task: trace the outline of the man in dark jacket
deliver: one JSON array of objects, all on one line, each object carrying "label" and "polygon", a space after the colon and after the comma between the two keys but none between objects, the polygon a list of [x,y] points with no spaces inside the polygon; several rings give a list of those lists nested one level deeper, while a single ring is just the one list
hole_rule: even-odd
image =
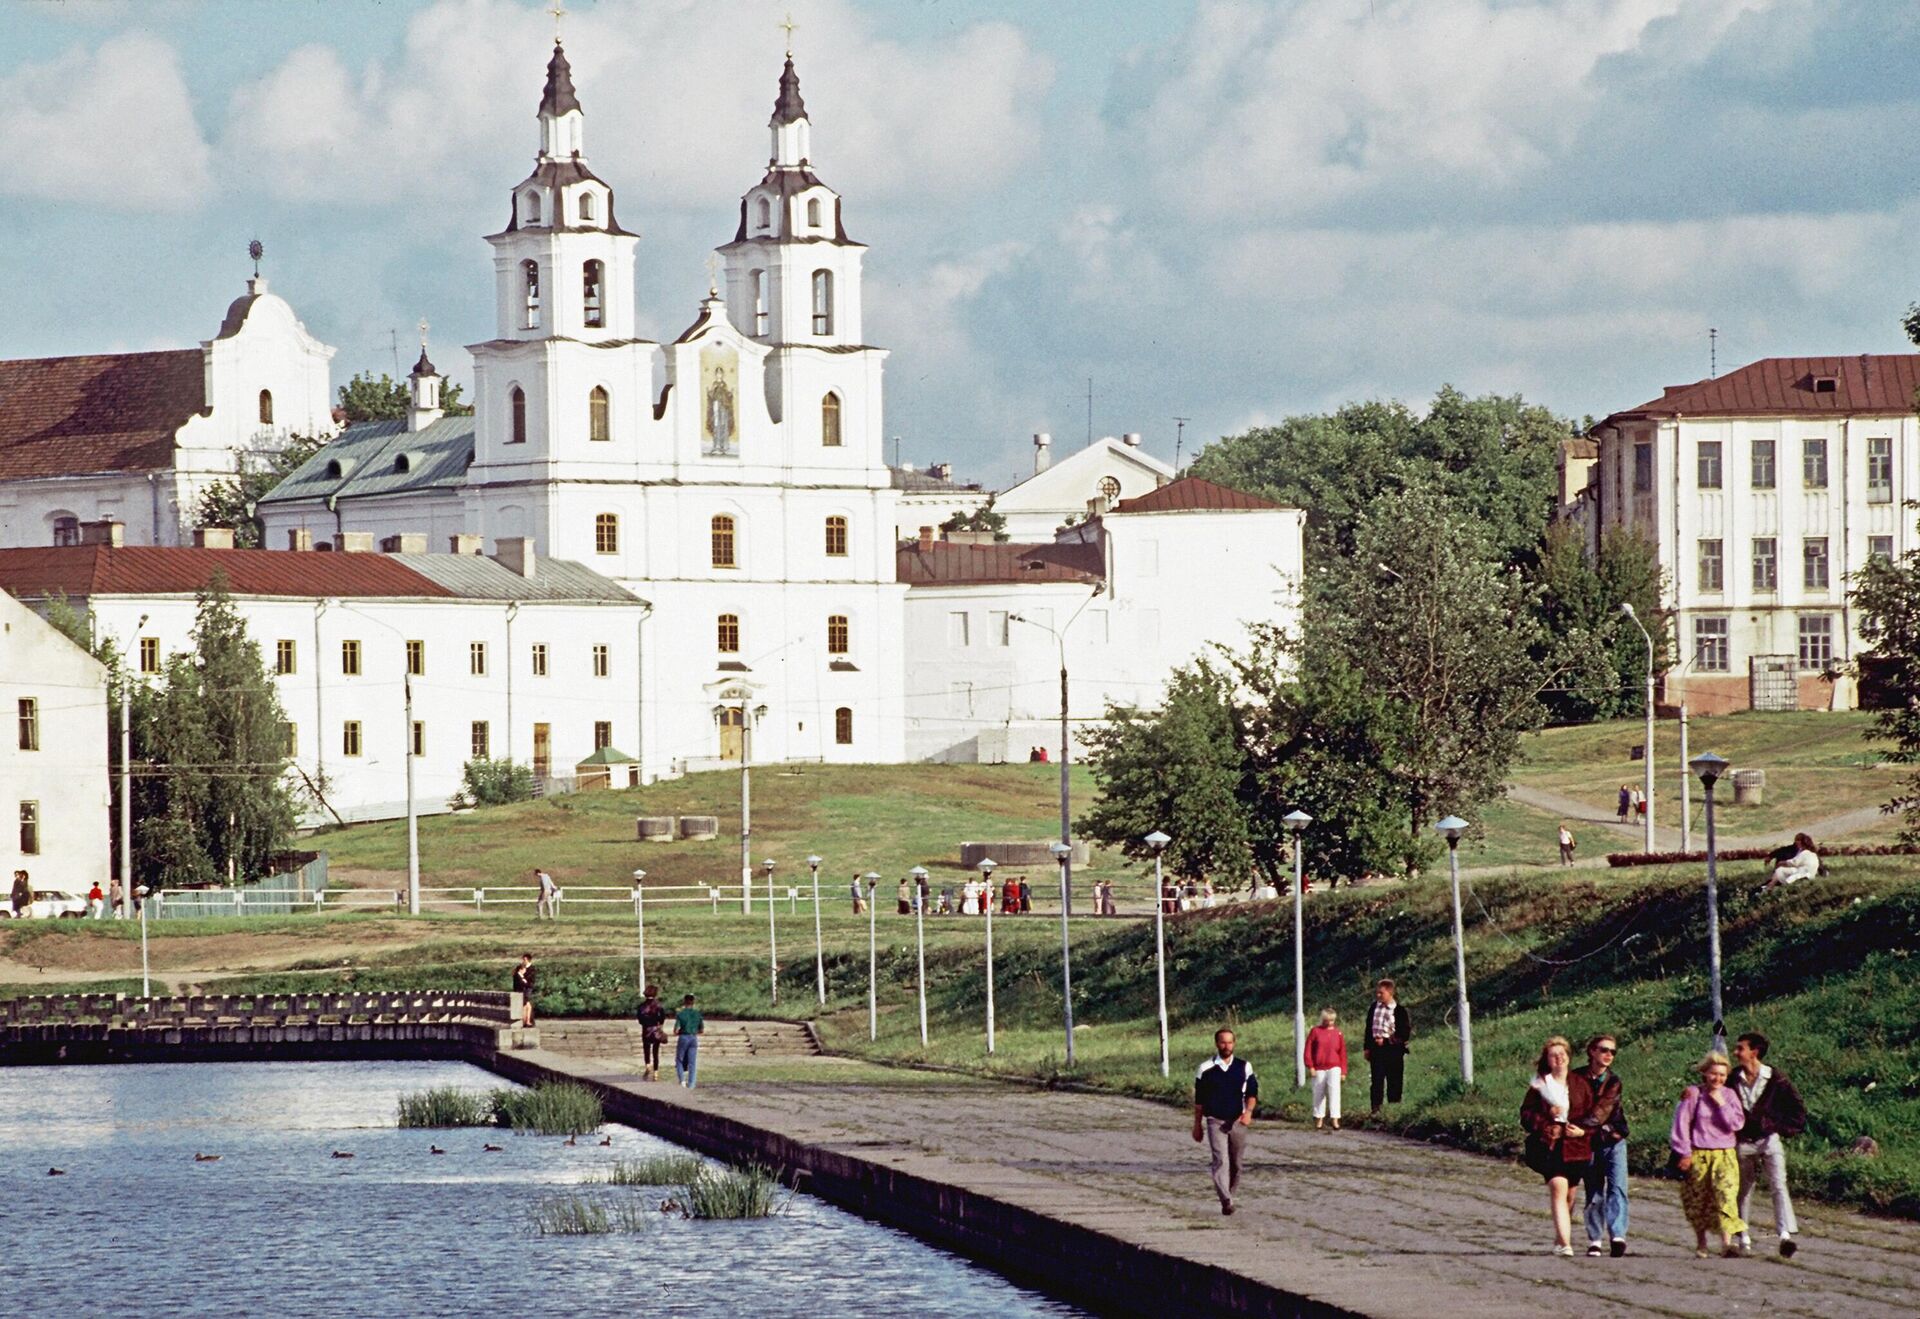
[{"label": "man in dark jacket", "polygon": [[1215,1034],[1216,1053],[1196,1071],[1192,1137],[1197,1142],[1205,1140],[1209,1146],[1212,1179],[1224,1215],[1232,1215],[1246,1137],[1258,1099],[1258,1082],[1250,1063],[1234,1056],[1235,1034],[1223,1028]]},{"label": "man in dark jacket", "polygon": [[1370,1066],[1371,1113],[1377,1115],[1384,1099],[1397,1104],[1402,1098],[1405,1059],[1411,1035],[1410,1017],[1406,1009],[1396,1002],[1394,980],[1383,978],[1377,982],[1375,1004],[1370,1008],[1363,1052]]},{"label": "man in dark jacket", "polygon": [[1593,1155],[1585,1180],[1585,1220],[1589,1242],[1587,1253],[1591,1258],[1607,1254],[1617,1258],[1627,1254],[1628,1209],[1627,1120],[1622,1104],[1622,1081],[1611,1071],[1618,1047],[1613,1035],[1603,1033],[1592,1038],[1587,1045],[1588,1065],[1573,1074],[1580,1084],[1569,1084],[1570,1121],[1589,1133]]},{"label": "man in dark jacket", "polygon": [[[1734,1071],[1731,1083],[1745,1106],[1747,1118],[1738,1136],[1736,1151],[1739,1169],[1738,1216],[1750,1228],[1749,1206],[1751,1194],[1763,1170],[1769,1182],[1782,1258],[1790,1258],[1797,1252],[1797,1225],[1789,1193],[1783,1141],[1802,1133],[1808,1120],[1804,1103],[1784,1073],[1764,1063],[1770,1044],[1765,1035],[1757,1031],[1740,1034],[1733,1048]],[[1742,1251],[1751,1254],[1750,1230],[1743,1230],[1740,1241]]]}]

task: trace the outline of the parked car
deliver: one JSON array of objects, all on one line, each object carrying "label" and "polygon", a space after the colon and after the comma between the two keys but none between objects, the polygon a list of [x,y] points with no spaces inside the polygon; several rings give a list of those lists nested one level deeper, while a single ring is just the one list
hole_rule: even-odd
[{"label": "parked car", "polygon": [[[87,903],[84,897],[67,891],[46,889],[33,889],[32,901],[22,916],[29,918],[81,918],[87,914]],[[15,914],[10,903],[0,900],[0,918],[12,918]]]}]

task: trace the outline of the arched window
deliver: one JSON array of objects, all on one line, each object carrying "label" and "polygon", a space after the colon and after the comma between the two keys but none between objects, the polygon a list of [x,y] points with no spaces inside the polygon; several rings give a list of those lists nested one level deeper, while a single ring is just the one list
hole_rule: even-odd
[{"label": "arched window", "polygon": [[843,516],[836,515],[828,517],[825,521],[825,554],[834,557],[845,557],[848,552],[848,520]]},{"label": "arched window", "polygon": [[541,220],[541,210],[540,197],[537,191],[531,190],[522,197],[522,222],[531,225],[538,225]]},{"label": "arched window", "polygon": [[1098,486],[1099,494],[1110,504],[1119,497],[1121,490],[1121,484],[1117,478],[1109,475],[1102,478]]},{"label": "arched window", "polygon": [[812,278],[813,332],[817,335],[825,336],[833,334],[833,276],[831,271],[822,269],[814,272]]},{"label": "arched window", "polygon": [[583,267],[583,303],[585,324],[590,327],[601,327],[604,323],[602,296],[603,274],[603,263],[598,260],[588,260]]},{"label": "arched window", "polygon": [[527,434],[527,421],[526,398],[524,391],[516,385],[510,389],[509,396],[511,429],[508,443],[521,444],[526,442]]},{"label": "arched window", "polygon": [[604,387],[597,386],[590,392],[590,407],[589,440],[594,441],[608,441],[610,437],[610,395]]},{"label": "arched window", "polygon": [[716,568],[736,568],[735,521],[730,515],[715,515],[711,520],[711,565]]},{"label": "arched window", "polygon": [[822,444],[826,447],[840,447],[842,443],[841,418],[841,403],[836,393],[830,392],[823,397],[821,408]]},{"label": "arched window", "polygon": [[830,654],[844,656],[850,649],[850,630],[848,616],[835,614],[827,618],[827,649]]},{"label": "arched window", "polygon": [[60,515],[52,519],[52,543],[56,546],[71,546],[80,544],[80,526],[78,516]]},{"label": "arched window", "polygon": [[609,555],[618,553],[619,545],[619,534],[618,515],[611,513],[600,513],[595,517],[595,550],[597,554]]},{"label": "arched window", "polygon": [[752,302],[754,313],[754,335],[763,337],[768,331],[769,312],[767,303],[766,272],[760,268],[749,272]]},{"label": "arched window", "polygon": [[806,210],[807,223],[809,227],[818,228],[821,224],[821,205],[818,198],[808,199]]},{"label": "arched window", "polygon": [[530,259],[522,263],[525,303],[523,328],[533,329],[540,327],[540,280],[538,263]]},{"label": "arched window", "polygon": [[853,713],[850,707],[838,707],[835,712],[835,741],[837,745],[851,745],[853,741]]},{"label": "arched window", "polygon": [[769,200],[763,197],[757,201],[756,216],[757,228],[762,231],[769,230],[771,222],[771,208]]},{"label": "arched window", "polygon": [[740,649],[740,628],[738,615],[729,613],[719,615],[717,619],[717,633],[716,638],[718,651],[727,654],[737,654]]},{"label": "arched window", "polygon": [[580,193],[578,204],[579,217],[582,223],[592,223],[596,218],[596,200],[594,195],[590,190]]},{"label": "arched window", "polygon": [[270,390],[263,389],[258,392],[258,414],[260,423],[264,425],[270,425],[274,422],[273,400]]}]

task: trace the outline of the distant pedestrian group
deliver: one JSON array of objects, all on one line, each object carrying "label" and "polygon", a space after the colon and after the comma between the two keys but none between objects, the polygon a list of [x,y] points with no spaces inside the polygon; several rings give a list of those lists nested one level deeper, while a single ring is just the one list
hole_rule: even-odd
[{"label": "distant pedestrian group", "polygon": [[1629,823],[1630,819],[1636,820],[1644,817],[1646,813],[1646,796],[1640,788],[1623,783],[1618,790],[1617,805],[1618,821],[1623,825]]}]

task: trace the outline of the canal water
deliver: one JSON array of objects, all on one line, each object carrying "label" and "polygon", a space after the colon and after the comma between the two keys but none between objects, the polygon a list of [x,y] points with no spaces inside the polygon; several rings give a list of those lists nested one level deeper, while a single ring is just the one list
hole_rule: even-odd
[{"label": "canal water", "polygon": [[394,1123],[398,1096],[439,1084],[486,1090],[506,1083],[459,1063],[260,1063],[0,1069],[0,1311],[12,1316],[424,1316],[489,1314],[670,1315],[1055,1316],[1082,1312],[1009,1283],[987,1270],[803,1195],[772,1219],[711,1222],[651,1213],[641,1234],[542,1238],[527,1219],[540,1199],[573,1191],[658,1198],[664,1192],[583,1186],[619,1158],[666,1152],[674,1147],[629,1128],[608,1125],[612,1146],[481,1129],[399,1130]]}]

